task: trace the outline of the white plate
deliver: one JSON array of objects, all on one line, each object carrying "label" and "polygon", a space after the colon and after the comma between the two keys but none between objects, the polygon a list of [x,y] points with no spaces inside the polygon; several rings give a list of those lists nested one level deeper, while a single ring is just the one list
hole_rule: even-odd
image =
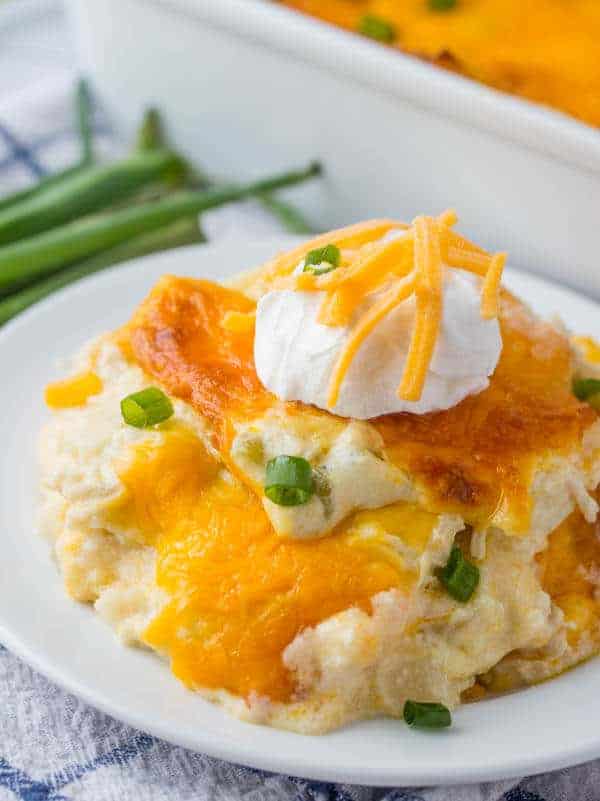
[{"label": "white plate", "polygon": [[[123,646],[89,608],[67,599],[46,543],[34,534],[36,495],[36,438],[45,413],[41,397],[45,383],[57,375],[56,361],[72,353],[89,337],[124,322],[155,280],[165,272],[220,278],[270,257],[276,247],[272,241],[252,245],[229,242],[209,247],[194,247],[146,258],[89,279],[48,299],[0,331],[0,374],[2,382],[0,469],[0,638],[4,644],[48,677],[107,713],[166,740],[236,763],[309,778],[379,785],[457,783],[526,775],[573,764],[600,756],[600,729],[596,710],[600,693],[600,671],[596,659],[546,684],[457,710],[452,730],[433,733],[412,732],[401,721],[377,720],[359,723],[322,737],[303,736],[239,722],[185,689],[155,655]],[[600,309],[592,302],[538,279],[512,271],[506,282],[543,314],[561,313],[567,324],[581,332],[600,335]],[[275,243],[282,247],[290,242],[286,239]]]}]

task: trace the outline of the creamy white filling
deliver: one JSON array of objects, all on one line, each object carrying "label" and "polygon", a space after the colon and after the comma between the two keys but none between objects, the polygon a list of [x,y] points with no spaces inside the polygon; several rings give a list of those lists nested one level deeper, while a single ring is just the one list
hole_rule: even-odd
[{"label": "creamy white filling", "polygon": [[[443,295],[443,312],[439,334],[420,401],[408,402],[398,398],[397,390],[403,374],[415,318],[415,299],[411,297],[390,313],[363,342],[345,377],[337,404],[330,410],[327,405],[328,388],[337,359],[351,332],[352,326],[326,326],[317,322],[318,312],[326,293],[285,290],[268,292],[258,302],[254,351],[257,373],[262,383],[280,399],[301,401],[346,417],[365,419],[396,412],[424,413],[450,408],[469,395],[485,390],[499,358],[502,344],[498,320],[483,320],[480,313],[481,279],[463,271],[445,268]],[[376,299],[371,296],[357,312],[360,316]]]},{"label": "creamy white filling", "polygon": [[[277,505],[263,496],[263,506],[275,530],[281,535],[298,538],[318,537],[328,533],[351,512],[360,509],[374,509],[403,500],[412,501],[416,499],[416,493],[405,473],[377,455],[382,445],[376,432],[364,423],[353,422],[346,426],[332,442],[326,452],[322,454],[317,437],[298,437],[290,427],[286,431],[283,419],[263,420],[258,433],[252,426],[238,434],[234,441],[231,454],[236,465],[260,485],[264,484],[266,462],[282,453],[303,457],[310,461],[316,476],[316,492],[306,504],[290,507]],[[261,458],[258,462],[251,456],[253,443],[260,443]]]}]

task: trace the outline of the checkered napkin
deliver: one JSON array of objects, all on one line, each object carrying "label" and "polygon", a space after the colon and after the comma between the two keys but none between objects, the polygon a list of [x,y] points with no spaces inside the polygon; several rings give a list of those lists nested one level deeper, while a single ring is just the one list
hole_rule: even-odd
[{"label": "checkered napkin", "polygon": [[[165,801],[208,800],[237,801],[448,801],[600,801],[600,761],[561,772],[522,780],[453,788],[372,789],[307,781],[235,766],[173,746],[128,727],[86,705],[73,696],[62,691],[0,646],[0,801],[60,801],[82,799],[89,801]],[[52,0],[20,0],[12,3],[0,0],[0,195],[74,162],[78,156],[78,143],[74,133],[71,106],[73,80],[58,5]],[[270,235],[277,232],[277,224],[258,206],[248,203],[216,211],[203,217],[203,228],[208,237],[220,239],[234,234]],[[120,147],[98,113],[94,125],[100,150],[107,153]],[[23,82],[25,73],[32,79]]]}]

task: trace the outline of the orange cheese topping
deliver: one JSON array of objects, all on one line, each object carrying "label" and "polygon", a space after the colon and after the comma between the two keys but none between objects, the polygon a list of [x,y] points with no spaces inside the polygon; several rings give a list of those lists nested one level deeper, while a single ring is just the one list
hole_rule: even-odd
[{"label": "orange cheese topping", "polygon": [[367,243],[373,242],[392,230],[407,227],[406,225],[397,221],[385,219],[376,219],[359,223],[323,234],[304,244],[275,258],[266,267],[266,276],[272,280],[280,276],[287,276],[296,266],[309,250],[323,247],[328,244],[334,244],[341,249],[356,249]]},{"label": "orange cheese topping", "polygon": [[[531,465],[546,452],[567,451],[579,444],[583,431],[597,419],[597,412],[574,397],[571,390],[572,358],[568,339],[549,324],[535,319],[517,299],[502,291],[498,305],[503,344],[501,358],[486,390],[445,411],[423,415],[393,414],[371,421],[383,436],[388,458],[409,471],[427,489],[430,509],[460,512],[469,522],[478,523],[487,518],[503,502],[518,510],[526,531]],[[161,280],[120,336],[125,351],[171,394],[187,401],[214,425],[218,446],[226,459],[235,421],[256,419],[277,401],[259,382],[253,362],[253,332],[233,333],[223,329],[221,322],[226,311],[253,311],[254,303],[237,291],[224,288],[210,282],[169,277]],[[285,404],[289,414],[303,414],[303,405]]]},{"label": "orange cheese topping", "polygon": [[397,553],[374,535],[370,541],[356,535],[356,527],[361,523],[407,531],[408,543],[423,550],[437,518],[405,503],[379,512],[365,512],[325,539],[304,541],[282,538],[274,532],[257,497],[243,486],[223,478],[216,463],[193,434],[177,429],[167,432],[166,442],[158,448],[140,446],[134,460],[120,472],[125,491],[110,513],[113,524],[140,529],[146,541],[156,546],[158,553],[157,581],[171,599],[145,632],[144,641],[170,656],[174,673],[190,687],[222,688],[246,698],[253,692],[283,701],[295,693],[294,677],[283,664],[282,652],[300,631],[351,606],[370,612],[372,595],[397,586],[408,592],[417,576],[405,568]]},{"label": "orange cheese topping", "polygon": [[244,333],[253,331],[255,326],[256,318],[256,311],[249,312],[227,311],[223,318],[222,324],[223,328],[233,333]]},{"label": "orange cheese topping", "polygon": [[[290,0],[280,0],[283,4],[354,32],[366,13],[380,17],[393,25],[396,32],[394,47],[503,91],[554,107],[596,126],[600,126],[600,60],[597,55],[600,36],[600,8],[595,0],[536,0],[535,5],[517,0],[457,0],[454,8],[445,12],[433,12],[425,0]],[[350,49],[354,43],[349,39],[347,45]]]},{"label": "orange cheese topping", "polygon": [[398,394],[402,398],[409,401],[416,401],[420,399],[438,335],[442,312],[442,256],[439,225],[434,219],[427,217],[417,217],[414,223],[415,235],[415,269],[417,273],[416,296],[416,320],[407,358],[406,366]]},{"label": "orange cheese topping", "polygon": [[160,280],[129,323],[118,335],[118,340],[125,354],[139,362],[148,373],[161,381],[173,395],[189,402],[214,424],[218,441],[221,445],[226,441],[228,421],[232,415],[252,418],[268,407],[275,400],[263,387],[256,374],[253,355],[253,331],[246,325],[223,326],[223,319],[236,319],[254,312],[256,304],[241,293],[208,281],[165,276]]},{"label": "orange cheese topping", "polygon": [[572,339],[573,343],[582,350],[585,360],[593,364],[600,364],[600,346],[594,338],[587,336],[574,336]]},{"label": "orange cheese topping", "polygon": [[[356,328],[353,335],[340,355],[334,369],[328,396],[328,405],[333,408],[337,402],[342,382],[353,359],[356,355],[363,341],[382,319],[401,302],[412,294],[416,283],[416,278],[413,274],[404,278],[384,294],[382,298],[363,316]],[[418,336],[417,327],[415,327],[415,336]]]},{"label": "orange cheese topping", "polygon": [[488,388],[445,411],[421,415],[405,414],[384,416],[373,422],[384,438],[388,455],[395,463],[408,469],[419,478],[428,492],[430,508],[461,513],[470,523],[481,524],[503,504],[521,521],[520,526],[526,532],[529,521],[529,489],[532,465],[547,452],[563,453],[579,445],[583,431],[597,419],[597,413],[589,406],[578,401],[572,393],[572,357],[568,339],[551,325],[533,317],[517,299],[504,290],[500,296],[499,318],[503,343],[501,356]]},{"label": "orange cheese topping", "polygon": [[498,313],[498,305],[501,279],[506,259],[506,254],[502,253],[498,253],[492,257],[488,271],[485,277],[482,290],[481,307],[481,316],[485,319],[490,319],[496,317]]},{"label": "orange cheese topping", "polygon": [[49,384],[45,390],[45,401],[48,407],[54,409],[59,409],[82,406],[86,403],[89,397],[99,394],[103,388],[102,380],[94,372],[85,372],[66,379]]}]

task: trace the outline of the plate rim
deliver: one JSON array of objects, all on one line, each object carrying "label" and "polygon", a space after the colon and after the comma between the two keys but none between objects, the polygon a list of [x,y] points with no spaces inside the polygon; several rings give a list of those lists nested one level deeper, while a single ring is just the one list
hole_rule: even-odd
[{"label": "plate rim", "polygon": [[[314,780],[385,787],[417,785],[423,786],[464,784],[530,776],[579,764],[600,756],[600,729],[596,740],[585,745],[571,744],[554,748],[545,756],[521,754],[515,759],[493,768],[488,764],[474,764],[456,771],[450,766],[440,768],[433,766],[426,776],[421,768],[413,772],[409,763],[398,760],[395,765],[369,767],[369,765],[347,766],[308,764],[306,756],[298,761],[294,755],[283,752],[258,753],[252,743],[252,724],[237,721],[249,729],[250,735],[244,744],[227,744],[222,737],[216,738],[200,724],[194,736],[178,735],[168,723],[146,717],[121,706],[102,691],[94,690],[93,682],[83,681],[67,667],[48,660],[40,649],[21,639],[18,633],[7,625],[0,605],[0,640],[9,651],[66,691],[72,693],[93,707],[128,725],[171,743],[213,757],[249,767]],[[240,248],[242,241],[235,239],[209,244],[193,245],[132,260],[85,278],[45,299],[6,324],[0,331],[0,359],[6,343],[37,317],[43,315],[57,303],[91,293],[96,283],[109,284],[118,273],[125,282],[150,262],[156,265],[179,256],[184,261],[199,253],[206,254]],[[551,291],[597,310],[598,306],[595,302],[560,284],[520,270],[509,270],[509,280],[526,281],[535,288]],[[306,238],[286,235],[242,243],[250,247],[288,247]],[[318,740],[328,734],[319,736],[301,735],[294,736]],[[128,648],[115,638],[116,650]],[[40,536],[33,532],[23,532],[29,539]],[[537,687],[521,690],[518,695],[523,696]],[[501,698],[486,703],[502,702]],[[95,616],[91,608],[85,610]]]}]

